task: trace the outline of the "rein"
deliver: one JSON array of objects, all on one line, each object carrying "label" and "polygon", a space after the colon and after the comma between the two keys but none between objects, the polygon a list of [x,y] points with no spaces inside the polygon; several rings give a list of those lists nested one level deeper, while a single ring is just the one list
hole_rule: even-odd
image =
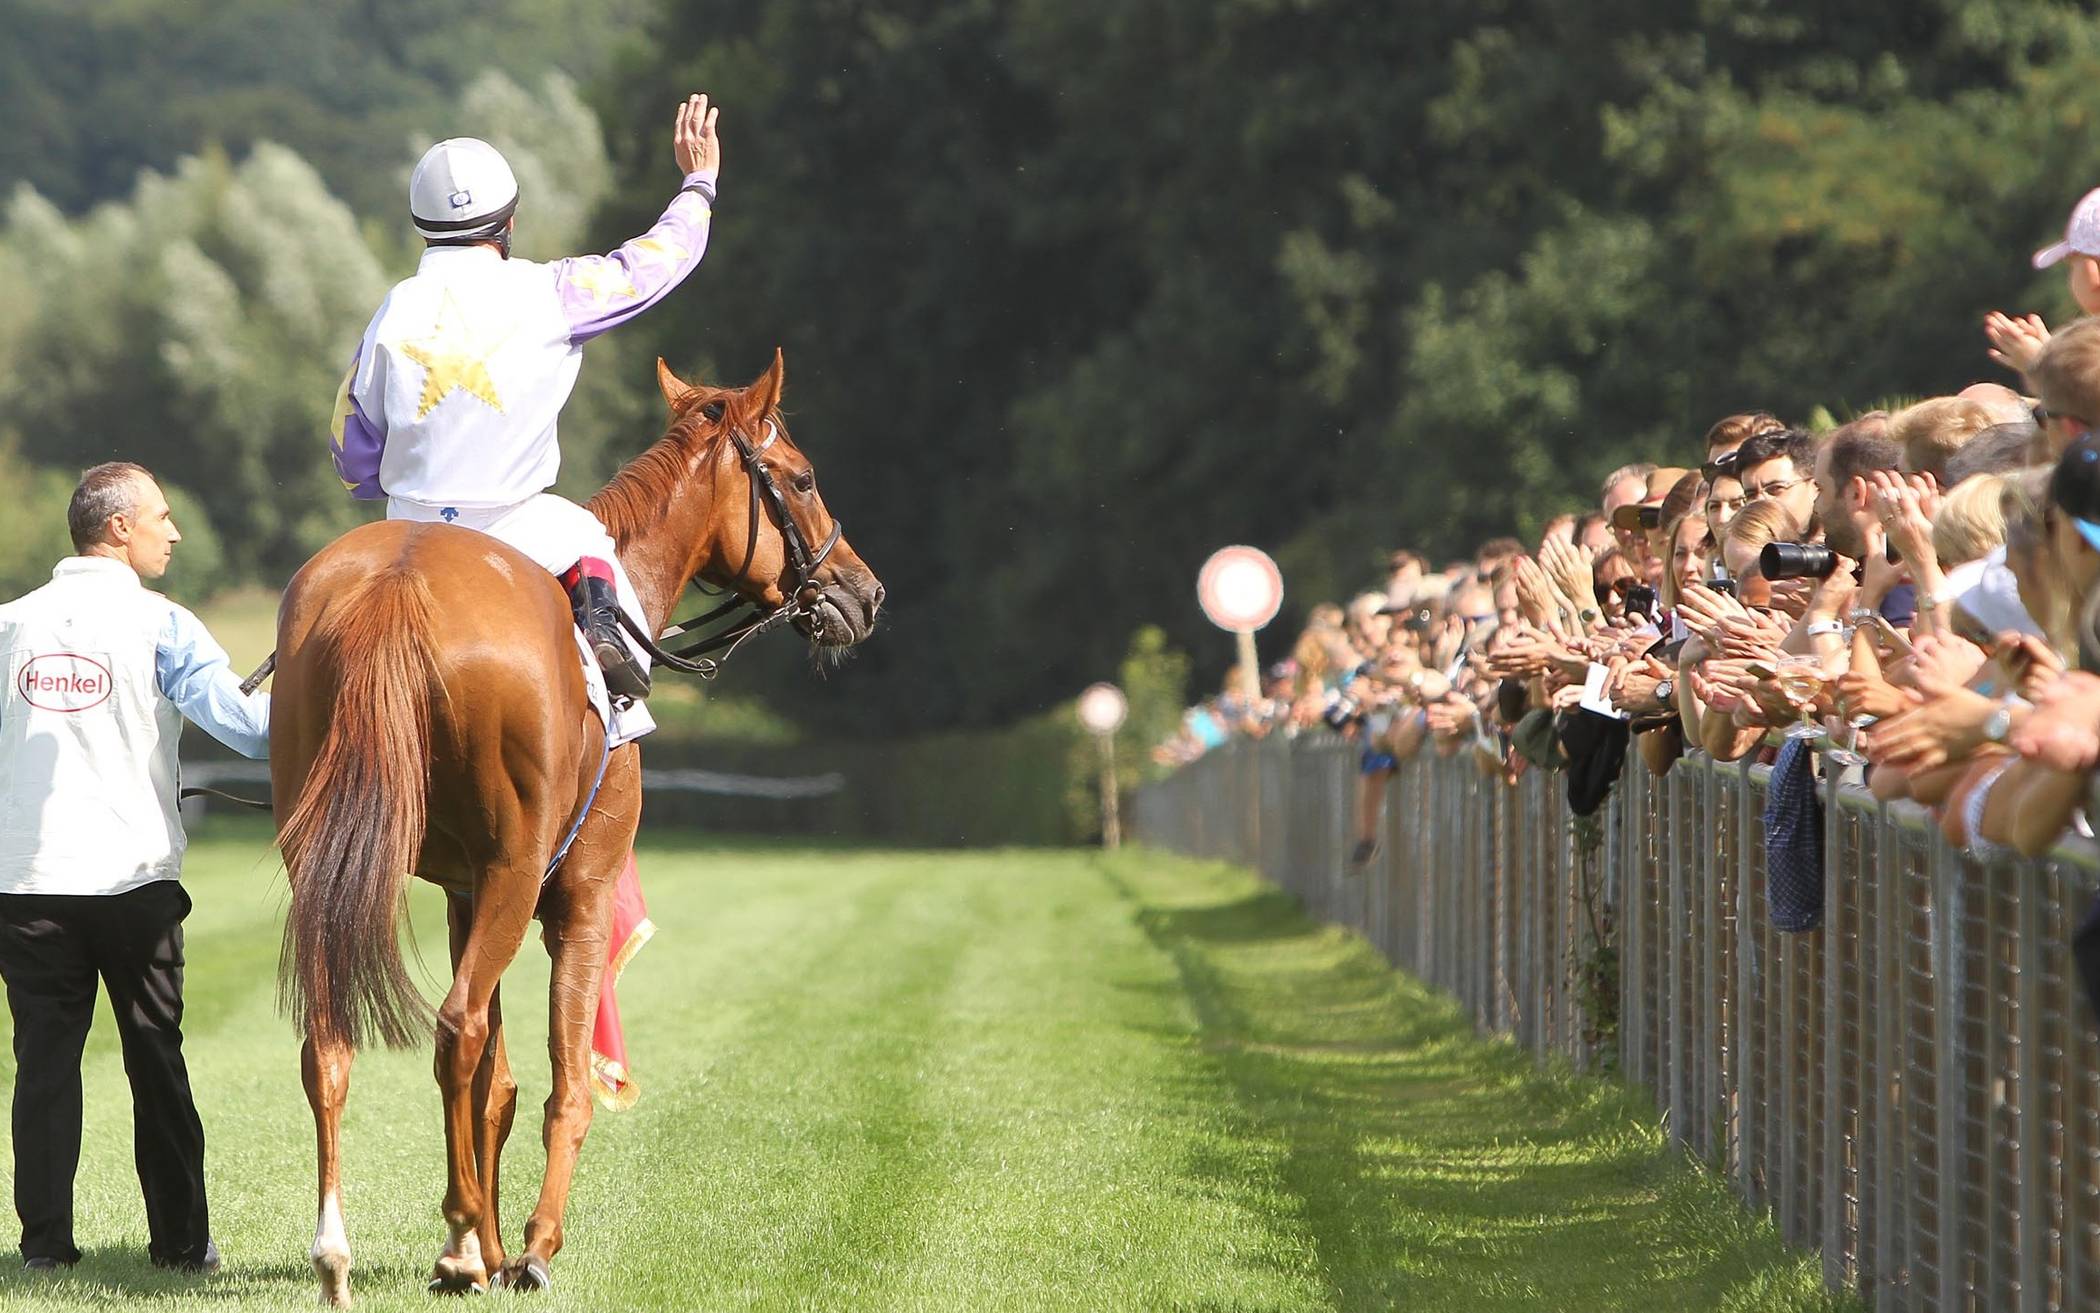
[{"label": "rein", "polygon": [[[702,615],[678,622],[673,628],[682,636],[731,616],[742,607],[758,605],[733,590],[746,580],[757,546],[762,494],[779,528],[795,577],[790,603],[769,611],[761,611],[674,651],[664,648],[622,611],[620,623],[657,664],[706,679],[716,678],[725,662],[750,638],[815,612],[822,590],[814,579],[842,537],[843,525],[835,516],[828,537],[813,551],[795,519],[785,496],[761,456],[780,436],[774,420],[766,419],[766,440],[754,446],[736,426],[727,430],[748,476],[750,496],[746,552],[742,563],[727,587],[730,599]],[[719,659],[702,655],[727,648]]]}]

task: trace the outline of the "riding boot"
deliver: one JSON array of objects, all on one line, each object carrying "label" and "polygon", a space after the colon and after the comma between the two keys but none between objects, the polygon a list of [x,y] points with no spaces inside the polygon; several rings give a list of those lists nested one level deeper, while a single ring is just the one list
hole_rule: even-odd
[{"label": "riding boot", "polygon": [[640,702],[648,696],[652,685],[647,671],[632,656],[620,632],[620,616],[613,581],[583,567],[570,573],[578,578],[565,577],[576,619],[602,672],[607,691],[614,698]]}]

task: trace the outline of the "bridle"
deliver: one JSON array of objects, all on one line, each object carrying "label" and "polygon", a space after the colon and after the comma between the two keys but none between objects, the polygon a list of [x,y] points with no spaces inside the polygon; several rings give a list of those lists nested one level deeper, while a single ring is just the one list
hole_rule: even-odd
[{"label": "bridle", "polygon": [[[762,498],[778,525],[794,579],[787,604],[744,617],[726,628],[673,651],[665,649],[621,610],[620,622],[657,664],[712,680],[727,660],[746,640],[815,612],[823,590],[815,577],[842,538],[843,525],[834,515],[829,535],[812,551],[774,475],[761,458],[781,434],[771,417],[765,419],[765,440],[754,445],[735,424],[727,430],[749,479],[748,537],[743,560],[722,592],[729,594],[726,601],[702,615],[678,622],[672,630],[683,636],[733,615],[739,608],[758,606],[735,590],[746,581],[757,550]],[[720,659],[703,655],[727,647]],[[692,585],[708,593],[696,576]]]}]

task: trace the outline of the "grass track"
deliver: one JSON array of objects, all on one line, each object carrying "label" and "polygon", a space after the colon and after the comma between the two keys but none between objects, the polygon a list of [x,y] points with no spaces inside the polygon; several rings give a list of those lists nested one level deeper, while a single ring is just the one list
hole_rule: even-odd
[{"label": "grass track", "polygon": [[[1539,1077],[1508,1047],[1472,1040],[1451,1008],[1390,972],[1362,942],[1303,922],[1282,897],[1239,871],[1148,854],[869,852],[657,840],[641,856],[659,937],[631,966],[621,995],[644,1098],[633,1112],[599,1116],[586,1147],[549,1309],[1563,1309],[1826,1309],[1813,1264],[1746,1219],[1720,1183],[1670,1158],[1631,1097],[1591,1081]],[[145,1265],[143,1213],[130,1167],[128,1096],[106,1010],[89,1044],[89,1123],[77,1199],[84,1264],[55,1282],[0,1268],[0,1308],[293,1309],[310,1304],[311,1140],[291,1034],[271,1006],[281,888],[260,826],[213,822],[190,857],[189,1050],[207,1132],[215,1227],[229,1262],[219,1278],[184,1282]],[[361,1056],[346,1123],[347,1205],[360,1308],[430,1308],[420,1284],[440,1239],[441,1143],[427,1053]],[[539,1174],[538,1104],[545,1096],[544,955],[531,943],[508,979],[509,1042],[521,1089],[519,1126],[506,1156],[506,1230],[514,1242]],[[425,890],[414,911],[426,962],[442,963],[441,908]]]}]

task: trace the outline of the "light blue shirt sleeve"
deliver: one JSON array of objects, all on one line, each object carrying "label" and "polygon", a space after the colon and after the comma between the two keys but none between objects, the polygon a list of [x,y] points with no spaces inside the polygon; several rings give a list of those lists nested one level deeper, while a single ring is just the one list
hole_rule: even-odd
[{"label": "light blue shirt sleeve", "polygon": [[172,605],[156,651],[156,679],[158,688],[185,716],[227,746],[251,759],[267,759],[270,695],[260,692],[244,695],[240,690],[241,678],[232,669],[230,657],[192,613],[178,605]]}]

